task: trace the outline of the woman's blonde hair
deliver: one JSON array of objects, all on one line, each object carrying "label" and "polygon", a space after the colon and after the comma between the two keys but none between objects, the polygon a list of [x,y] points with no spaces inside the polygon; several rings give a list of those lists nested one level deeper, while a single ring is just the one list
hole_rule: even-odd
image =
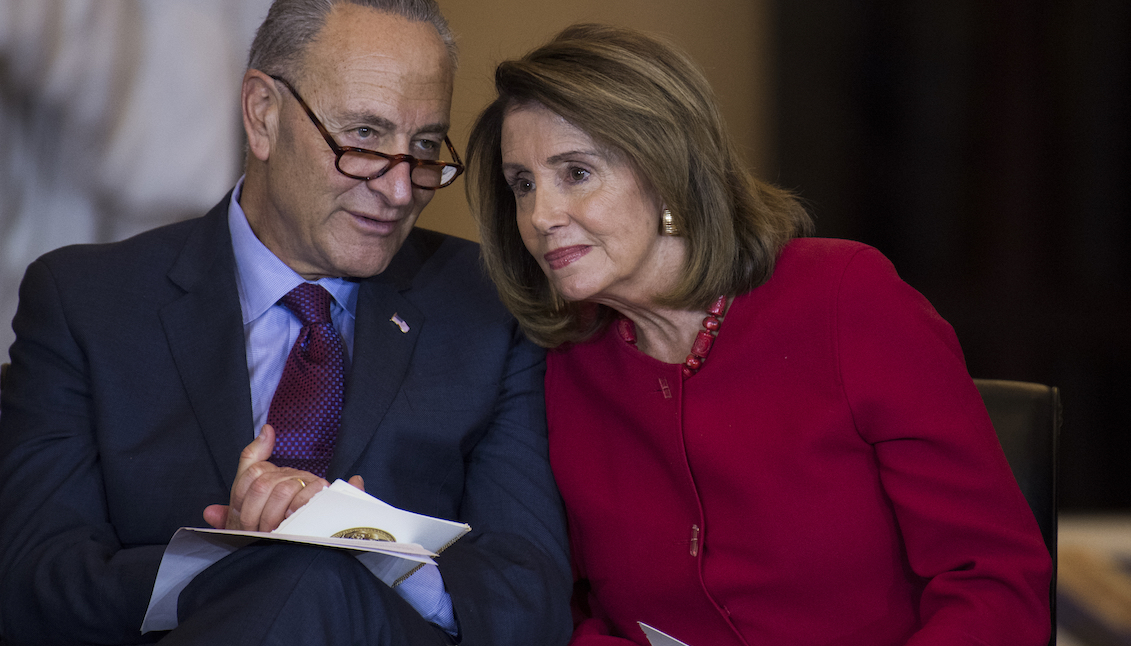
[{"label": "woman's blonde hair", "polygon": [[689,309],[705,308],[721,295],[733,296],[751,290],[769,279],[778,253],[791,238],[811,232],[810,216],[791,193],[754,179],[744,166],[727,131],[708,82],[696,64],[678,48],[635,30],[583,23],[568,27],[547,43],[518,60],[504,61],[496,70],[495,83],[498,96],[477,119],[468,146],[468,198],[479,225],[484,262],[504,302],[533,341],[548,348],[585,339],[608,324],[617,314],[605,306],[561,302],[535,259],[526,250],[517,227],[515,198],[503,178],[500,145],[503,121],[508,110],[524,104],[541,104],[583,131],[599,145],[623,155],[666,204],[681,235],[687,239],[688,255],[676,288],[656,301],[658,305]]}]

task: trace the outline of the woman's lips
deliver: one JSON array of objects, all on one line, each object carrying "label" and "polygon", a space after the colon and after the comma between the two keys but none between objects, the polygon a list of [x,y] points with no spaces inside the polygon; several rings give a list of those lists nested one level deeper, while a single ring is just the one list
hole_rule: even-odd
[{"label": "woman's lips", "polygon": [[545,260],[553,270],[559,270],[565,267],[589,253],[590,247],[586,245],[574,245],[553,250],[544,255]]}]

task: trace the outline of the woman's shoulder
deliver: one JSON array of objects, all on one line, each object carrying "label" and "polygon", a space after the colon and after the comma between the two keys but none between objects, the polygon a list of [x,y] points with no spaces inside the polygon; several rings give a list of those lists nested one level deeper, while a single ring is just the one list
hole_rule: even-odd
[{"label": "woman's shoulder", "polygon": [[890,261],[877,249],[866,244],[850,240],[826,238],[796,238],[782,248],[769,283],[782,282],[843,279],[851,267],[854,273],[895,275],[895,270]]},{"label": "woman's shoulder", "polygon": [[883,256],[878,250],[864,243],[843,239],[811,237],[794,238],[783,248],[779,257],[779,262],[824,263],[848,263],[856,256],[862,253],[873,253]]}]

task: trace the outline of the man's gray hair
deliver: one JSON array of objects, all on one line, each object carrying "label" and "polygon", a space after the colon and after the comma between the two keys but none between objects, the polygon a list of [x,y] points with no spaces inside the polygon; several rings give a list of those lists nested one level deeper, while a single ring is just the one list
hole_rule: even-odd
[{"label": "man's gray hair", "polygon": [[274,0],[264,21],[257,31],[249,53],[248,68],[293,77],[298,73],[303,54],[324,25],[328,15],[336,5],[350,4],[370,8],[418,22],[429,22],[434,26],[447,49],[454,70],[458,63],[458,52],[453,35],[435,0]]}]

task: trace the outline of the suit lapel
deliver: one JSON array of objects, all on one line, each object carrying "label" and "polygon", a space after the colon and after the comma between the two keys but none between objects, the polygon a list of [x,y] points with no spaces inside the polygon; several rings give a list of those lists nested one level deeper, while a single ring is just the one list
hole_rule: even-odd
[{"label": "suit lapel", "polygon": [[344,400],[341,429],[328,472],[328,478],[347,477],[357,472],[357,463],[365,449],[379,433],[379,428],[395,398],[407,373],[416,343],[425,324],[424,314],[407,299],[405,294],[410,288],[413,280],[438,243],[424,232],[414,230],[384,273],[362,282],[359,290],[354,337],[353,359]]},{"label": "suit lapel", "polygon": [[[234,482],[239,454],[250,440],[253,421],[242,319],[236,282],[234,254],[227,225],[227,197],[209,213],[186,242],[180,256],[168,275],[186,293],[161,309],[160,315],[177,369],[206,442],[226,486]],[[384,273],[363,281],[359,289],[352,363],[343,405],[342,426],[328,473],[329,478],[353,475],[361,454],[378,433],[379,426],[399,392],[425,321],[424,314],[405,297],[415,276],[443,239],[432,232],[414,231]]]},{"label": "suit lapel", "polygon": [[[365,283],[359,292],[354,341],[354,354],[343,406],[341,428],[328,471],[328,479],[353,475],[352,469],[373,437],[397,394],[407,372],[414,348],[424,323],[424,315],[388,284]],[[402,333],[401,326],[391,320],[395,315],[408,330]]]},{"label": "suit lapel", "polygon": [[187,241],[180,256],[169,273],[169,278],[186,292],[181,297],[162,308],[160,315],[181,380],[212,456],[225,484],[230,487],[235,477],[239,454],[252,437],[251,399],[241,312],[236,284],[235,263],[226,217],[228,201],[226,197],[205,219]]}]

